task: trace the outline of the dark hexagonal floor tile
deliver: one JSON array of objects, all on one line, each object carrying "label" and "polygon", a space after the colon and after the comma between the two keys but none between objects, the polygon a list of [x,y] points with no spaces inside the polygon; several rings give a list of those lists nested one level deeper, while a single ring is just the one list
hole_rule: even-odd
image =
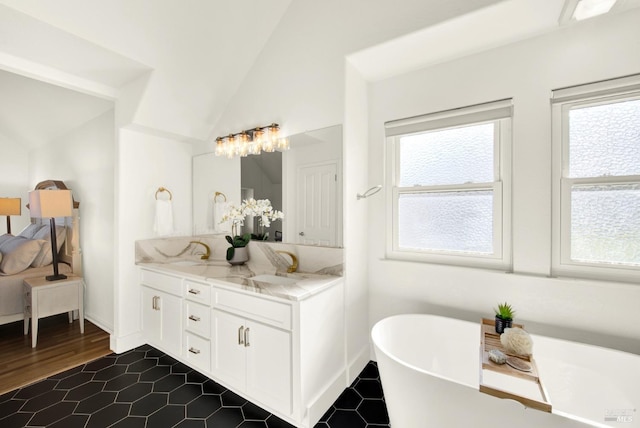
[{"label": "dark hexagonal floor tile", "polygon": [[271,415],[266,421],[267,427],[270,428],[295,428],[294,426],[283,420],[279,418],[274,415]]},{"label": "dark hexagonal floor tile", "polygon": [[185,406],[167,405],[156,412],[147,418],[147,427],[172,427],[178,423],[185,419]]},{"label": "dark hexagonal floor tile", "polygon": [[228,390],[227,389],[221,385],[211,380],[208,380],[203,383],[203,393],[208,394],[221,394]]},{"label": "dark hexagonal floor tile", "polygon": [[149,382],[140,382],[134,384],[119,392],[116,399],[116,402],[133,402],[149,394],[152,390],[153,384]]},{"label": "dark hexagonal floor tile", "polygon": [[375,380],[365,379],[359,379],[354,388],[363,398],[383,398],[383,393],[382,388],[380,382]]},{"label": "dark hexagonal floor tile", "polygon": [[369,362],[358,376],[358,378],[363,379],[378,379],[379,377],[379,372],[377,367],[373,362]]},{"label": "dark hexagonal floor tile", "polygon": [[140,374],[140,381],[145,381],[154,382],[170,374],[170,368],[165,366],[156,366]]},{"label": "dark hexagonal floor tile", "polygon": [[389,424],[389,418],[384,401],[381,399],[364,399],[363,401],[357,409],[357,411],[368,424]]},{"label": "dark hexagonal floor tile", "polygon": [[362,401],[362,397],[354,390],[350,388],[346,388],[343,392],[338,398],[334,404],[335,409],[355,410]]},{"label": "dark hexagonal floor tile", "polygon": [[251,402],[247,402],[242,406],[242,410],[244,417],[244,419],[249,420],[254,420],[265,421],[271,414],[267,411],[258,406]]},{"label": "dark hexagonal floor tile", "polygon": [[102,369],[96,372],[93,379],[96,380],[103,380],[108,381],[113,379],[125,373],[126,369],[126,366],[118,365],[112,365]]},{"label": "dark hexagonal floor tile", "polygon": [[201,384],[206,382],[210,379],[209,378],[202,374],[194,370],[190,371],[186,375],[187,382],[192,383],[201,383]]},{"label": "dark hexagonal floor tile", "polygon": [[328,420],[327,423],[330,427],[338,427],[361,428],[366,428],[366,423],[358,413],[354,410],[341,410],[337,409]]},{"label": "dark hexagonal floor tile", "polygon": [[186,407],[186,414],[188,418],[197,418],[206,419],[215,412],[222,407],[220,396],[216,395],[203,395],[190,402]]},{"label": "dark hexagonal floor tile", "polygon": [[74,413],[83,414],[90,414],[100,410],[106,407],[114,402],[116,396],[116,392],[101,392],[79,402],[77,407]]},{"label": "dark hexagonal floor tile", "polygon": [[21,389],[14,397],[22,399],[29,399],[46,392],[50,391],[54,389],[58,382],[59,381],[47,379]]},{"label": "dark hexagonal floor tile", "polygon": [[248,421],[246,420],[239,425],[238,424],[238,428],[267,428],[266,422],[262,421]]},{"label": "dark hexagonal floor tile", "polygon": [[240,407],[247,403],[247,400],[231,391],[228,390],[221,394],[221,398],[223,407]]},{"label": "dark hexagonal floor tile", "polygon": [[206,423],[204,420],[190,419],[185,419],[177,425],[176,426],[175,428],[204,428],[206,427]]},{"label": "dark hexagonal floor tile", "polygon": [[186,374],[194,370],[188,366],[183,363],[179,362],[177,363],[171,367],[171,373],[182,374]]},{"label": "dark hexagonal floor tile", "polygon": [[178,364],[178,361],[171,357],[167,355],[163,354],[162,356],[158,357],[158,365],[162,366],[164,365],[168,366],[172,366]]},{"label": "dark hexagonal floor tile", "polygon": [[28,421],[32,418],[33,414],[31,413],[14,413],[4,418],[0,419],[0,425],[4,428],[22,428],[26,426]]},{"label": "dark hexagonal floor tile", "polygon": [[129,373],[141,373],[153,367],[156,367],[156,359],[145,359],[147,358],[140,360],[128,365],[126,372]]},{"label": "dark hexagonal floor tile", "polygon": [[117,377],[107,382],[104,388],[105,391],[120,391],[130,386],[135,385],[138,381],[140,375],[138,374],[128,373],[130,374],[124,374]]},{"label": "dark hexagonal floor tile", "polygon": [[144,359],[146,352],[133,350],[116,357],[116,364],[122,364],[127,365]]},{"label": "dark hexagonal floor tile", "polygon": [[151,414],[167,404],[168,398],[168,394],[162,393],[152,393],[145,396],[131,405],[131,415],[138,416],[147,416]]},{"label": "dark hexagonal floor tile", "polygon": [[16,412],[23,406],[26,401],[24,400],[8,400],[0,404],[0,420],[8,415],[10,415]]},{"label": "dark hexagonal floor tile", "polygon": [[79,372],[64,379],[60,380],[56,386],[56,389],[63,390],[69,390],[86,383],[92,380],[94,373],[86,372]]},{"label": "dark hexagonal floor tile", "polygon": [[54,404],[60,402],[67,393],[64,391],[52,390],[37,396],[28,400],[20,410],[27,412],[36,412],[40,410],[44,409]]},{"label": "dark hexagonal floor tile", "polygon": [[34,414],[29,423],[32,426],[49,426],[71,414],[78,403],[72,402],[60,402]]},{"label": "dark hexagonal floor tile", "polygon": [[123,419],[128,416],[130,408],[130,404],[124,404],[114,403],[109,406],[91,415],[86,425],[86,428],[102,428],[107,427]]},{"label": "dark hexagonal floor tile", "polygon": [[146,351],[146,358],[157,358],[161,357],[165,355],[164,352],[152,347],[152,348]]},{"label": "dark hexagonal floor tile", "polygon": [[335,407],[333,406],[331,406],[319,420],[319,422],[326,422],[329,418],[335,411]]},{"label": "dark hexagonal floor tile", "polygon": [[48,426],[48,428],[85,428],[86,423],[90,416],[88,415],[82,415],[72,414],[60,420],[52,425]]},{"label": "dark hexagonal floor tile", "polygon": [[88,372],[96,372],[110,366],[114,365],[116,358],[111,355],[96,360],[92,362],[85,365],[83,371]]},{"label": "dark hexagonal floor tile", "polygon": [[15,390],[6,393],[2,395],[0,395],[0,403],[10,400],[19,392],[19,390]]},{"label": "dark hexagonal floor tile", "polygon": [[113,428],[145,428],[146,426],[147,418],[145,417],[128,416],[110,427]]},{"label": "dark hexagonal floor tile", "polygon": [[65,400],[72,401],[79,401],[84,399],[90,397],[95,394],[102,391],[104,386],[107,383],[104,381],[93,381],[83,384],[72,389],[66,394]]},{"label": "dark hexagonal floor tile", "polygon": [[218,427],[237,427],[243,420],[242,412],[240,407],[223,407],[211,415],[207,420],[207,426]]},{"label": "dark hexagonal floor tile", "polygon": [[185,374],[173,374],[165,377],[155,382],[154,383],[154,392],[169,392],[174,390],[179,387],[185,383]]},{"label": "dark hexagonal floor tile", "polygon": [[202,388],[200,384],[184,384],[169,394],[169,404],[186,404],[192,401],[201,395],[202,395]]}]

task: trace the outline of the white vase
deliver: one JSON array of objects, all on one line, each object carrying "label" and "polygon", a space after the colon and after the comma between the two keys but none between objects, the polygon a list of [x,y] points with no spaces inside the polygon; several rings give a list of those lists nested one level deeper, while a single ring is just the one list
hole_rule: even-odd
[{"label": "white vase", "polygon": [[247,262],[249,258],[248,249],[245,247],[234,248],[234,256],[227,262],[231,264],[232,265],[242,265],[246,262]]}]

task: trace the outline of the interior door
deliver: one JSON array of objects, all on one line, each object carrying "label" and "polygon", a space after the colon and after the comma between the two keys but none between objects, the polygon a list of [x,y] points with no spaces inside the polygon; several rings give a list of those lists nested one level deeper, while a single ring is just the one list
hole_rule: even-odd
[{"label": "interior door", "polygon": [[337,186],[337,162],[329,162],[320,164],[306,165],[299,167],[298,171],[296,196],[297,200],[297,231],[298,235],[297,240],[298,244],[329,246],[336,246],[337,212],[337,202],[336,198]]}]

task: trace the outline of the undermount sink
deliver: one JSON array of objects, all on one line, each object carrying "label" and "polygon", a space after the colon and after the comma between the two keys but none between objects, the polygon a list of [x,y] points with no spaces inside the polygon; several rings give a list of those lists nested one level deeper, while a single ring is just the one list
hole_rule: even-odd
[{"label": "undermount sink", "polygon": [[254,283],[264,283],[276,285],[290,285],[295,284],[299,280],[282,276],[267,274],[261,274],[263,275],[258,275],[247,279],[254,285],[257,285]]}]

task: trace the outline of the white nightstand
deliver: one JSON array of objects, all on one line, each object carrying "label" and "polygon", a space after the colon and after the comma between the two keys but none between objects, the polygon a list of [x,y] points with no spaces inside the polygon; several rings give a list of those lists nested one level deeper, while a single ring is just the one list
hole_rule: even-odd
[{"label": "white nightstand", "polygon": [[36,278],[28,278],[23,281],[24,303],[24,334],[27,335],[29,327],[29,318],[31,318],[32,330],[32,347],[36,347],[37,342],[38,324],[39,319],[45,317],[66,312],[69,312],[69,323],[73,322],[73,311],[78,310],[79,314],[80,328],[80,332],[84,334],[83,291],[83,281],[82,277],[74,276],[70,276],[66,279],[55,281],[47,281],[44,277]]}]

